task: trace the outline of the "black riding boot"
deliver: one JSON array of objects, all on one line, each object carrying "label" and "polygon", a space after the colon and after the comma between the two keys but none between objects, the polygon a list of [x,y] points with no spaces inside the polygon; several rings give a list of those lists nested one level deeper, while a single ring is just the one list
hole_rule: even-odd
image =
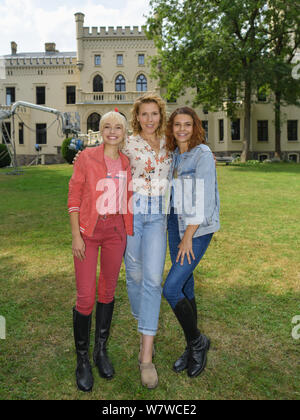
[{"label": "black riding boot", "polygon": [[[184,352],[173,365],[173,370],[177,373],[179,373],[187,369],[188,365],[188,360],[189,350],[188,346],[187,346]],[[191,304],[196,322],[197,322],[197,310],[196,301],[194,297],[192,300],[189,300],[190,304]],[[187,341],[187,336],[186,339]]]},{"label": "black riding boot", "polygon": [[197,323],[192,306],[189,300],[185,298],[178,303],[175,308],[174,312],[184,332],[187,341],[188,347],[188,376],[195,377],[199,375],[204,369],[206,365],[207,359],[207,353],[210,346],[210,342],[208,338],[201,334],[197,327]]},{"label": "black riding boot", "polygon": [[89,353],[90,335],[92,315],[88,316],[83,315],[78,312],[74,307],[73,309],[73,323],[75,344],[77,356],[77,364],[76,375],[77,385],[79,389],[84,392],[88,392],[92,391],[93,386],[94,382],[92,371],[89,359]]},{"label": "black riding boot", "polygon": [[97,303],[96,318],[95,342],[94,355],[94,360],[95,364],[98,368],[99,373],[101,377],[109,380],[112,379],[115,373],[114,369],[109,359],[107,352],[106,346],[109,336],[110,329],[114,307],[114,301],[109,304]]},{"label": "black riding boot", "polygon": [[189,347],[189,354],[188,367],[187,372],[189,377],[193,378],[199,376],[204,370],[206,366],[207,360],[207,353],[210,347],[210,340],[204,335],[200,333],[200,337],[190,342]]}]

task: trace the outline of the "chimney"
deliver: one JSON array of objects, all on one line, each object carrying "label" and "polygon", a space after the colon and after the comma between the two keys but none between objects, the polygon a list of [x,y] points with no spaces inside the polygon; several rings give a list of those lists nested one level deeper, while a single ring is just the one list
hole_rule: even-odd
[{"label": "chimney", "polygon": [[14,42],[11,42],[11,53],[12,55],[16,55],[17,53],[17,46],[16,42],[12,41]]},{"label": "chimney", "polygon": [[45,43],[45,52],[49,52],[52,53],[59,52],[56,49],[56,44],[54,43]]}]

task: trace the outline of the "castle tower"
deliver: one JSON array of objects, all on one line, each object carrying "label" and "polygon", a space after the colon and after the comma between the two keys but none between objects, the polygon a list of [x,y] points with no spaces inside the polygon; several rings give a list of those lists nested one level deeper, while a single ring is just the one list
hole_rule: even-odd
[{"label": "castle tower", "polygon": [[77,67],[81,72],[84,66],[84,62],[83,41],[84,32],[83,28],[85,15],[82,13],[77,13],[75,14],[76,28],[77,48]]}]

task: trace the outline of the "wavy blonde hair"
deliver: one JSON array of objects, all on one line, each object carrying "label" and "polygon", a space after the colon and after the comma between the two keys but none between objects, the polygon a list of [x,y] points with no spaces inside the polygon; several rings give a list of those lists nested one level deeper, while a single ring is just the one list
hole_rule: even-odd
[{"label": "wavy blonde hair", "polygon": [[159,107],[161,119],[160,124],[155,134],[161,139],[165,134],[166,126],[167,124],[166,105],[165,101],[161,97],[154,93],[147,93],[139,98],[135,101],[133,109],[131,111],[132,116],[131,123],[134,135],[138,135],[142,132],[142,128],[138,120],[138,117],[141,105],[145,104],[154,103]]}]

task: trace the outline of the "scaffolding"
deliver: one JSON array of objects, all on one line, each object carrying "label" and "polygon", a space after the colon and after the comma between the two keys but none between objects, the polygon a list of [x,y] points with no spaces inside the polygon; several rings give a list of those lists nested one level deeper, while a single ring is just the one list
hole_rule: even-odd
[{"label": "scaffolding", "polygon": [[[15,116],[19,107],[29,108],[56,115],[58,123],[59,123],[63,134],[67,134],[71,133],[78,137],[80,130],[80,118],[78,113],[75,113],[75,119],[72,118],[71,113],[63,113],[55,109],[22,101],[19,101],[13,104],[9,110],[0,109],[0,139],[2,138],[7,148],[7,152],[5,151],[0,155],[0,159],[3,158],[6,153],[8,153],[11,159],[11,163],[12,171],[8,173],[11,175],[20,175],[23,171],[18,167],[17,158],[15,138]],[[12,119],[12,131],[10,135],[5,124],[1,122],[8,119]],[[30,164],[39,164],[39,150],[35,150],[38,152],[38,156]]]}]

